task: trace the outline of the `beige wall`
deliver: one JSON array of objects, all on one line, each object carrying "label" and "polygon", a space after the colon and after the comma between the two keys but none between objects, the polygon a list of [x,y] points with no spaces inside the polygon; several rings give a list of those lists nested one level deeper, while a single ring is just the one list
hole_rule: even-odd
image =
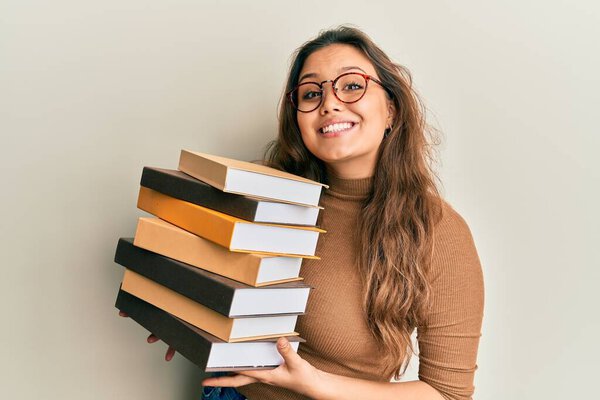
[{"label": "beige wall", "polygon": [[144,329],[117,316],[113,303],[123,270],[111,261],[118,236],[132,236],[138,214],[134,205],[142,166],[175,167],[181,147],[249,159],[258,157],[265,143],[274,136],[277,106],[291,51],[320,30],[343,22],[353,22],[372,36],[394,59],[410,68],[416,85],[430,109],[429,119],[444,133],[440,169],[446,197],[470,224],[482,259],[487,286],[486,313],[476,382],[478,399],[549,399],[582,398],[595,393],[599,335],[598,305],[600,164],[593,156],[600,148],[598,124],[600,53],[600,4],[590,1],[401,1],[271,2],[106,0],[96,1],[0,1],[0,119],[2,188],[0,197],[2,274],[0,292],[2,308],[0,385],[3,399],[199,399],[200,371],[179,355],[170,365],[162,361],[165,345],[146,345]]}]

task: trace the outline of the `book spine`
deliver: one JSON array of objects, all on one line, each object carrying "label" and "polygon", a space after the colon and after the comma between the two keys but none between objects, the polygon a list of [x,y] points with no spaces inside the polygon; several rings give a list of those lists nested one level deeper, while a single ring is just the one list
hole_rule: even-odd
[{"label": "book spine", "polygon": [[140,184],[145,187],[149,188],[169,196],[218,211],[227,214],[249,221],[255,221],[258,205],[258,201],[243,196],[223,192],[211,186],[180,171],[155,169],[155,168],[144,167]]},{"label": "book spine", "polygon": [[115,307],[128,314],[133,320],[158,337],[185,357],[197,365],[203,370],[205,370],[212,346],[212,342],[198,333],[198,331],[191,329],[189,325],[152,305],[120,289],[117,297]]},{"label": "book spine", "polygon": [[129,238],[121,238],[118,243],[115,258],[115,262],[125,267],[167,287],[230,318],[230,312],[236,286],[228,286],[226,282],[234,282],[211,273],[166,257],[151,252],[133,245],[133,240]]}]

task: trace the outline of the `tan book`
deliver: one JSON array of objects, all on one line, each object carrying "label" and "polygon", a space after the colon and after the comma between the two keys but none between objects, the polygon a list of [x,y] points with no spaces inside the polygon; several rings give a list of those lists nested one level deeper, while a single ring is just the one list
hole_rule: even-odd
[{"label": "tan book", "polygon": [[121,289],[201,329],[226,342],[239,342],[283,336],[299,335],[294,330],[298,315],[265,315],[243,318],[229,318],[133,271],[126,268],[122,283]]},{"label": "tan book", "polygon": [[276,224],[254,223],[172,197],[142,186],[139,193],[138,202],[138,208],[146,211],[181,228],[227,248],[232,251],[243,252],[259,252],[290,256],[315,256],[318,234],[326,231],[315,227],[282,225]]},{"label": "tan book", "polygon": [[260,254],[232,252],[225,248],[184,230],[158,218],[142,217],[138,222],[134,240],[134,245],[159,254],[249,285],[257,287],[279,283],[300,280],[299,274],[302,258],[297,257],[275,256]]},{"label": "tan book", "polygon": [[309,206],[318,206],[320,196],[322,188],[327,186],[318,182],[262,165],[219,156],[185,150],[181,150],[178,170],[187,174],[225,192],[241,194],[261,198]]}]

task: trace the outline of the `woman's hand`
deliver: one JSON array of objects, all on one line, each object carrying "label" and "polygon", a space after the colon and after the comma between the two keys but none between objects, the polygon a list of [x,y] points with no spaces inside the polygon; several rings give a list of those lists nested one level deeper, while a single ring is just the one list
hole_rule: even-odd
[{"label": "woman's hand", "polygon": [[[165,360],[167,361],[171,361],[171,360],[174,356],[176,352],[175,349],[170,346],[169,345],[165,355]],[[160,339],[153,334],[150,334],[147,338],[147,342],[150,343],[154,343],[160,341]],[[124,317],[128,317],[128,314],[122,311],[119,311],[119,316]]]},{"label": "woman's hand", "polygon": [[202,383],[203,386],[223,386],[238,387],[257,382],[261,382],[267,384],[282,387],[310,397],[317,397],[316,393],[321,386],[322,372],[303,359],[295,352],[287,339],[282,337],[277,342],[277,349],[284,361],[281,365],[274,369],[266,370],[239,371],[237,375],[207,378]]}]

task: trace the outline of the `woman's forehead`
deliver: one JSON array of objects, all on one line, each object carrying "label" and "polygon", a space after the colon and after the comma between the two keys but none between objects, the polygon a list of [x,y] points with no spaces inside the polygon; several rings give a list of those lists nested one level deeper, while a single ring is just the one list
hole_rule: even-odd
[{"label": "woman's forehead", "polygon": [[303,76],[316,78],[331,79],[341,73],[354,70],[372,75],[376,75],[374,66],[366,56],[358,49],[352,46],[343,44],[333,44],[313,52],[305,61],[299,76],[300,80]]}]

